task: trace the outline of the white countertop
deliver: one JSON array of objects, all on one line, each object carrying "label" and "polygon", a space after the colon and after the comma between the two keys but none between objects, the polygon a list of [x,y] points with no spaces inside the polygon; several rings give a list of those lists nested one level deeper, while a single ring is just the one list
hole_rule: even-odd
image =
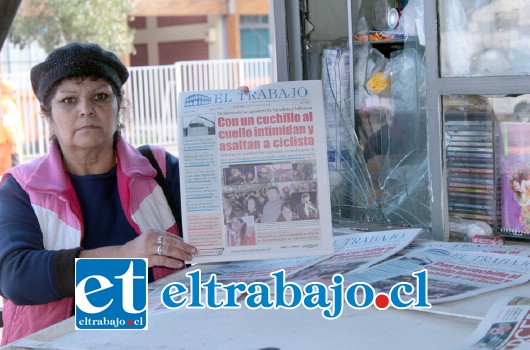
[{"label": "white countertop", "polygon": [[496,299],[505,293],[518,292],[524,295],[530,295],[530,282],[521,285],[454,302],[436,305],[429,312],[391,309],[379,311],[374,308],[360,311],[345,308],[343,314],[337,320],[325,320],[319,310],[308,310],[302,307],[292,310],[249,310],[245,308],[235,310],[181,309],[149,314],[149,331],[74,331],[74,318],[69,319],[18,341],[1,349],[39,348],[56,349],[223,349],[237,350],[280,349],[371,349],[442,350],[451,349],[461,344],[474,330]]}]

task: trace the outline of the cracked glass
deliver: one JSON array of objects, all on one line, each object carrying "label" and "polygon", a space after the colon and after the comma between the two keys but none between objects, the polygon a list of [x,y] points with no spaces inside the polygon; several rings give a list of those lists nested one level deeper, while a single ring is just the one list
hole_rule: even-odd
[{"label": "cracked glass", "polygon": [[[309,79],[321,79],[324,87],[324,98],[328,140],[328,164],[330,172],[331,199],[334,218],[397,225],[429,227],[431,223],[430,204],[431,200],[426,131],[424,41],[422,27],[423,8],[420,1],[409,1],[405,7],[401,1],[366,1],[353,3],[354,10],[358,15],[353,23],[352,54],[346,36],[326,41],[312,40],[311,34],[306,37],[306,51],[305,70]],[[382,20],[397,6],[399,10],[399,25],[392,29]]]}]

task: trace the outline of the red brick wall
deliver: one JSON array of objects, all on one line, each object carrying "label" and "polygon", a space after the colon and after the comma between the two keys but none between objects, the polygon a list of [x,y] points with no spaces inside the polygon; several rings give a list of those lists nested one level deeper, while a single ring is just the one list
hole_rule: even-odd
[{"label": "red brick wall", "polygon": [[145,29],[146,27],[146,17],[135,17],[134,20],[129,22],[129,27],[135,29]]},{"label": "red brick wall", "polygon": [[163,27],[194,24],[207,23],[207,16],[161,16],[157,18],[157,27]]},{"label": "red brick wall", "polygon": [[159,64],[162,65],[172,64],[179,61],[200,60],[208,60],[208,44],[203,40],[193,40],[191,41],[179,41],[159,43],[158,45],[159,55]]},{"label": "red brick wall", "polygon": [[148,64],[148,51],[147,44],[135,44],[136,54],[131,54],[130,57],[130,65],[133,66],[147,66]]}]

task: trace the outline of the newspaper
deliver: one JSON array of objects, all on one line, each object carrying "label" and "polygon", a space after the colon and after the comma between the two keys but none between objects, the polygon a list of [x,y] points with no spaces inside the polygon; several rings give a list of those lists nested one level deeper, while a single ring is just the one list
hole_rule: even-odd
[{"label": "newspaper", "polygon": [[493,253],[517,255],[530,257],[530,247],[521,245],[506,245],[482,244],[467,242],[455,242],[433,241],[422,239],[417,239],[399,253],[401,256],[413,250],[416,250],[424,248],[440,248],[450,250],[462,250],[479,252],[478,251]]},{"label": "newspaper", "polygon": [[229,263],[209,271],[203,275],[203,279],[207,280],[211,274],[216,274],[217,281],[236,282],[245,282],[249,283],[258,281],[263,282],[267,282],[272,279],[270,274],[282,269],[285,271],[285,276],[287,277],[297,272],[310,267],[318,262],[329,258],[329,256],[311,256],[307,257],[301,257],[277,259],[259,260],[236,262]]},{"label": "newspaper", "polygon": [[217,90],[179,93],[178,121],[180,126],[179,148],[184,240],[200,250],[193,261],[197,263],[326,255],[333,254],[329,181],[322,87],[321,81],[295,81],[263,85],[247,93],[237,90]]},{"label": "newspaper", "polygon": [[[268,283],[272,280],[271,273],[283,269],[288,280],[302,285],[309,282],[321,282],[329,285],[334,274],[353,270],[357,271],[387,259],[401,250],[408,245],[421,233],[423,229],[406,229],[364,233],[353,233],[346,229],[334,229],[333,245],[336,251],[334,255],[297,257],[289,258],[260,260],[236,261],[205,269],[201,272],[201,282],[206,283],[214,273],[218,282],[233,283],[243,282],[247,283],[258,282]],[[160,295],[164,285],[158,284],[149,297],[149,311],[154,312],[166,311],[160,301]],[[189,279],[178,273],[179,279],[176,274],[171,282],[178,282],[189,286]],[[223,300],[225,296],[221,292],[217,301]],[[189,270],[202,267],[199,265],[192,266]],[[181,297],[187,297],[190,295],[186,294]],[[204,298],[203,293],[200,298]]]},{"label": "newspaper", "polygon": [[288,280],[302,284],[308,282],[329,282],[334,273],[339,273],[368,267],[381,261],[391,256],[412,242],[420,233],[423,229],[410,229],[365,233],[351,233],[347,230],[333,229],[334,234],[349,233],[349,234],[333,237],[333,244],[335,248],[335,254],[330,256],[314,257],[303,257],[252,261],[234,262],[209,270],[207,274],[203,274],[203,279],[207,279],[209,275],[216,274],[218,281],[243,282],[250,282],[259,281],[266,282],[272,279],[270,274],[281,269],[285,270],[285,276]]},{"label": "newspaper", "polygon": [[457,348],[458,350],[473,349],[491,349],[502,350],[523,349],[530,350],[530,291],[525,295],[519,295],[511,293],[505,295],[496,301],[477,328],[463,344]]},{"label": "newspaper", "polygon": [[[178,312],[178,310],[182,310],[182,308],[170,308],[163,304],[161,297],[165,286],[161,286],[152,291],[148,295],[148,313],[151,315],[169,312]],[[208,293],[205,289],[201,289],[198,294],[191,293],[189,292],[183,293],[177,296],[172,296],[172,300],[176,302],[188,300],[195,300],[202,304],[206,304],[209,297]],[[222,289],[217,289],[213,296],[215,299],[215,303],[225,303],[228,299],[228,294],[226,290]],[[238,300],[246,294],[237,290],[235,292],[236,296],[235,299]],[[178,281],[174,281],[189,286],[189,279],[182,279]]]},{"label": "newspaper", "polygon": [[[283,269],[286,277],[311,266],[322,260],[329,258],[329,256],[309,256],[305,257],[300,257],[277,259],[256,260],[244,261],[237,261],[219,265],[215,267],[203,269],[201,264],[195,265],[185,271],[192,271],[198,268],[201,269],[201,283],[206,283],[214,274],[217,282],[233,283],[246,282],[244,283],[262,282],[267,283],[272,280],[271,273]],[[190,279],[182,275],[182,273],[176,273],[171,280],[164,283],[152,283],[153,289],[149,292],[148,303],[149,311],[153,313],[168,311],[166,307],[161,303],[160,296],[167,282],[178,282],[189,287],[190,285]],[[217,289],[216,302],[224,301],[226,297],[226,291]],[[206,290],[202,290],[200,296],[201,300],[205,300],[206,296]],[[180,298],[189,298],[192,294],[187,293],[180,295]],[[239,296],[244,295],[244,293],[238,292]]]},{"label": "newspaper", "polygon": [[[354,271],[359,271],[376,264],[394,255],[411,243],[422,231],[422,229],[404,229],[400,230],[379,231],[364,233],[356,233],[338,236],[334,237],[335,254],[331,257],[305,269],[291,276],[289,280],[300,285],[304,285],[311,282],[319,282],[328,285],[332,284],[331,280],[334,274],[339,274]],[[336,229],[333,231],[337,234],[349,232],[347,229]]]},{"label": "newspaper", "polygon": [[424,269],[428,270],[428,294],[429,302],[433,304],[463,299],[487,292],[521,284],[530,280],[530,257],[475,251],[454,250],[438,248],[424,248],[418,250],[414,250],[400,257],[395,258],[359,272],[351,272],[344,275],[345,279],[350,282],[363,282],[370,283],[376,292],[388,292],[393,285],[403,282],[416,283],[411,273]]}]

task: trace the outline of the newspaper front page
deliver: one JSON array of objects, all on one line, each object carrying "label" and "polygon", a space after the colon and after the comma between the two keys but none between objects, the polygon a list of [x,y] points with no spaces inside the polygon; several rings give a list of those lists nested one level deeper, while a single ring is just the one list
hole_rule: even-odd
[{"label": "newspaper front page", "polygon": [[334,229],[334,232],[342,235],[334,237],[335,254],[331,257],[315,264],[289,277],[289,280],[303,286],[308,283],[315,282],[319,282],[330,286],[333,275],[338,274],[342,274],[353,271],[359,271],[381,262],[397,253],[411,243],[422,231],[422,229],[408,229],[344,234],[350,231],[346,229]]},{"label": "newspaper front page", "polygon": [[519,295],[511,293],[505,295],[496,301],[477,328],[463,344],[456,349],[460,350],[483,349],[510,350],[516,349],[525,350],[530,350],[530,292],[525,295]]},{"label": "newspaper front page", "polygon": [[429,302],[433,304],[458,300],[495,290],[524,283],[530,280],[530,257],[474,251],[453,250],[438,248],[424,248],[418,250],[414,250],[400,257],[389,260],[377,265],[359,272],[351,272],[344,275],[346,280],[353,283],[360,281],[370,283],[376,292],[388,292],[393,285],[402,282],[416,283],[411,273],[424,269],[428,270],[428,294]]},{"label": "newspaper front page", "polygon": [[237,90],[219,90],[184,92],[179,95],[178,121],[180,126],[179,148],[184,240],[200,250],[192,262],[198,263],[326,255],[333,254],[326,134],[321,81],[295,81],[263,85],[247,93]]}]

